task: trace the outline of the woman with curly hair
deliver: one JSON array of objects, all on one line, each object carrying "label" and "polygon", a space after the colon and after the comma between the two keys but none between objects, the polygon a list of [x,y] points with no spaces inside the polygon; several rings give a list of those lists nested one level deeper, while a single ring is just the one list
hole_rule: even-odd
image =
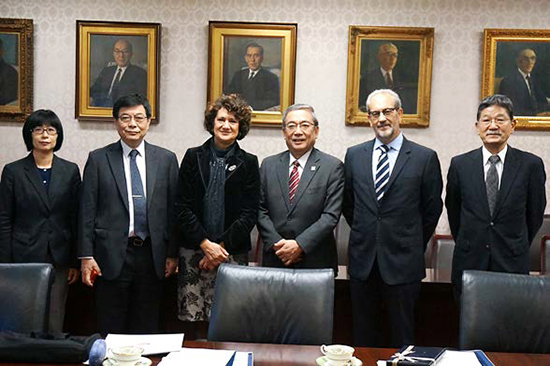
[{"label": "woman with curly hair", "polygon": [[201,322],[208,321],[213,297],[214,285],[218,266],[223,262],[248,265],[248,253],[251,248],[250,233],[257,221],[260,191],[259,170],[257,157],[241,149],[236,141],[244,138],[250,129],[251,110],[245,100],[234,94],[222,96],[208,106],[205,112],[204,127],[213,136],[202,145],[187,150],[180,167],[176,205],[178,224],[182,237],[179,259],[178,293],[179,319],[191,322]]}]

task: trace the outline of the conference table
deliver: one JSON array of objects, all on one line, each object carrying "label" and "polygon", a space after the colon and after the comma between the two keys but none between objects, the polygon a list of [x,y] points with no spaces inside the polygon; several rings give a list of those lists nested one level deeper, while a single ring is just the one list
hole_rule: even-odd
[{"label": "conference table", "polygon": [[[184,347],[233,350],[247,352],[253,352],[254,356],[254,366],[312,366],[316,365],[315,360],[322,355],[318,346],[292,345],[260,344],[220,342],[184,341]],[[486,352],[490,360],[497,366],[531,366],[550,365],[550,354],[521,354]],[[385,360],[395,353],[396,349],[382,348],[376,348],[356,347],[355,356],[361,360],[364,366],[375,366],[377,360]]]}]

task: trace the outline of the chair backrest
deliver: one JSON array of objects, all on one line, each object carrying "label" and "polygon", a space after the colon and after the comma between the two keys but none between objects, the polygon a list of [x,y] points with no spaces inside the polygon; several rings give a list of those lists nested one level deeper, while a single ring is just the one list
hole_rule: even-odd
[{"label": "chair backrest", "polygon": [[332,342],[334,294],[334,275],[332,269],[286,269],[259,267],[250,267],[222,264],[218,271],[208,333],[208,341],[230,341],[254,343],[299,344],[328,344]]},{"label": "chair backrest", "polygon": [[545,275],[549,273],[550,271],[550,235],[546,235],[541,238],[540,251],[540,268],[541,274]]},{"label": "chair backrest", "polygon": [[348,245],[350,233],[351,229],[343,215],[341,215],[338,225],[335,227],[334,232],[336,240],[338,261],[338,265],[347,266],[348,262]]},{"label": "chair backrest", "polygon": [[0,264],[0,331],[12,331],[20,333],[41,332],[48,332],[48,320],[51,286],[54,279],[54,270],[52,264],[30,263],[22,263],[18,264]]},{"label": "chair backrest", "polygon": [[459,347],[463,349],[482,349],[486,351],[530,353],[550,353],[550,276],[533,276],[516,274],[476,271],[467,270],[463,274],[462,281],[463,285],[460,312]]},{"label": "chair backrest", "polygon": [[542,268],[540,268],[540,258],[543,253],[540,252],[541,248],[540,244],[543,237],[546,236],[550,236],[550,215],[545,213],[543,220],[542,225],[533,239],[531,243],[530,250],[530,267],[530,271],[536,271],[534,272],[542,271]]},{"label": "chair backrest", "polygon": [[434,235],[431,241],[431,245],[430,258],[429,257],[430,264],[428,267],[434,269],[434,282],[451,282],[452,263],[454,251],[455,243],[451,235]]}]

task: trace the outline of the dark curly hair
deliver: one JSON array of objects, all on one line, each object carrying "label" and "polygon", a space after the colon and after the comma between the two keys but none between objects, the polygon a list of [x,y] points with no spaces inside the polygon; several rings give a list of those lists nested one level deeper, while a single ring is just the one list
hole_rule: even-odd
[{"label": "dark curly hair", "polygon": [[239,131],[237,137],[237,141],[242,139],[249,133],[251,122],[251,109],[245,99],[236,94],[230,94],[226,95],[223,95],[213,102],[209,104],[205,112],[204,127],[211,135],[214,135],[214,124],[218,111],[224,108],[235,116],[239,124]]}]

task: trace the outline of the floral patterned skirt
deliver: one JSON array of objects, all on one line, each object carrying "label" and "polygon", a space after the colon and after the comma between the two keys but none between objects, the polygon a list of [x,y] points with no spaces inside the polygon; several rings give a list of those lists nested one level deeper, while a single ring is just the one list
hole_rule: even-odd
[{"label": "floral patterned skirt", "polygon": [[[181,248],[179,249],[178,278],[178,318],[183,321],[208,321],[210,316],[211,307],[214,294],[214,287],[217,273],[217,269],[209,271],[200,270],[198,265],[204,254],[202,250],[196,250]],[[235,254],[228,257],[227,263],[242,265],[248,265],[248,254]]]}]

